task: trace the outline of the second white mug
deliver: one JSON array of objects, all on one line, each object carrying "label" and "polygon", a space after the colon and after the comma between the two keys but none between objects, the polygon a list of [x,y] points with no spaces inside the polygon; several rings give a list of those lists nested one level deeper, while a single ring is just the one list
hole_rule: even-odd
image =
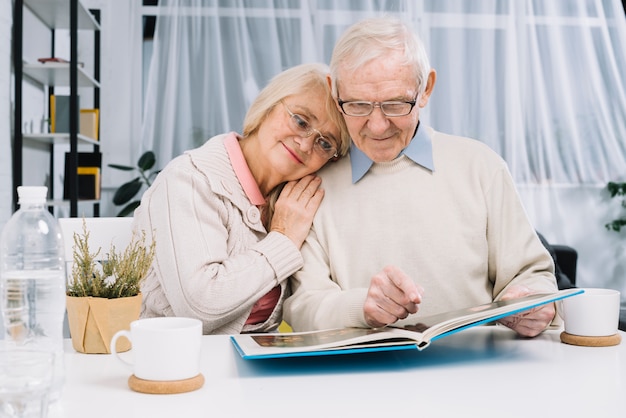
[{"label": "second white mug", "polygon": [[567,298],[559,302],[557,306],[558,312],[564,322],[564,329],[567,334],[588,337],[595,337],[610,336],[616,334],[618,330],[620,307],[620,292],[612,289],[592,288],[585,288],[584,293]]},{"label": "second white mug", "polygon": [[[141,319],[131,322],[130,331],[124,330],[117,332],[111,340],[111,348],[112,354],[128,367],[137,378],[152,381],[171,381],[189,379],[197,376],[200,372],[200,363],[202,328],[201,320],[179,317],[158,317]],[[131,353],[133,358],[132,362],[126,360],[119,355],[114,347],[116,342],[119,337],[124,337],[130,340],[132,346]]]}]

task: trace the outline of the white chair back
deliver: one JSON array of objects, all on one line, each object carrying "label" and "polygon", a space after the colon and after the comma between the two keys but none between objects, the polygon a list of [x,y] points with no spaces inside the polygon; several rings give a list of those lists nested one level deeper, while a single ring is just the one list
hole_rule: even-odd
[{"label": "white chair back", "polygon": [[67,263],[70,263],[68,272],[70,272],[73,258],[74,234],[83,235],[83,220],[86,224],[87,230],[89,233],[89,242],[90,252],[94,252],[101,248],[98,259],[104,259],[113,244],[118,252],[122,252],[130,242],[132,237],[132,217],[104,217],[86,218],[77,217],[73,218],[58,218],[63,236],[65,247],[65,258]]}]

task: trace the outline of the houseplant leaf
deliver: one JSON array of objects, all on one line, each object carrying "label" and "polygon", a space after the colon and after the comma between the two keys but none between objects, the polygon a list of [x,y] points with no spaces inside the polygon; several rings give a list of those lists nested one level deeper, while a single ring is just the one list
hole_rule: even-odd
[{"label": "houseplant leaf", "polygon": [[128,215],[133,213],[136,208],[140,205],[140,202],[141,201],[137,200],[130,203],[121,210],[117,215],[119,217],[123,217],[128,216]]},{"label": "houseplant leaf", "polygon": [[[137,161],[137,166],[133,167],[117,164],[108,164],[109,167],[125,171],[137,171],[140,176],[126,183],[125,183],[116,190],[113,199],[113,203],[117,206],[126,204],[132,200],[141,190],[144,184],[149,188],[153,180],[161,170],[156,170],[150,171],[154,166],[156,162],[156,157],[154,151],[145,151]],[[139,201],[133,201],[121,210],[117,216],[120,217],[132,215],[134,211],[139,205]]]},{"label": "houseplant leaf", "polygon": [[122,185],[115,193],[113,199],[113,203],[116,205],[121,205],[126,203],[132,199],[140,190],[143,184],[139,177],[138,177]]},{"label": "houseplant leaf", "polygon": [[149,170],[153,167],[156,162],[156,158],[154,152],[150,151],[146,151],[139,159],[137,164],[140,170],[145,171]]},{"label": "houseplant leaf", "polygon": [[133,167],[123,165],[113,164],[108,164],[109,167],[125,171],[131,171],[136,169]]}]

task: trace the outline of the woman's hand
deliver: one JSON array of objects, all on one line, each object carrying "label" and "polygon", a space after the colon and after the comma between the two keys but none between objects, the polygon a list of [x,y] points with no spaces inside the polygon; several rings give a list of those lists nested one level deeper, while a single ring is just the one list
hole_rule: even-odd
[{"label": "woman's hand", "polygon": [[320,187],[321,183],[321,179],[314,175],[309,175],[297,181],[291,181],[286,183],[276,202],[274,214],[270,226],[270,231],[276,231],[283,234],[293,241],[299,249],[302,245],[312,225],[313,218],[323,199],[324,191]]}]

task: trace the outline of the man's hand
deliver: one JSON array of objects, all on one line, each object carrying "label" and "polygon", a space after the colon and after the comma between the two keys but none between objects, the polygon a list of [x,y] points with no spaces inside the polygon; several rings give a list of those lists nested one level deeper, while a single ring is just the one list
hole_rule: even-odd
[{"label": "man's hand", "polygon": [[[518,314],[508,316],[501,319],[498,322],[512,329],[522,336],[529,337],[533,337],[538,335],[543,332],[555,317],[556,310],[553,302]],[[525,296],[535,293],[526,287],[519,285],[515,285],[508,289],[501,299],[502,301]]]},{"label": "man's hand", "polygon": [[423,288],[412,281],[405,273],[395,266],[387,266],[380,272],[372,277],[363,309],[366,322],[370,327],[382,327],[396,322],[397,320],[406,318],[410,314],[418,312],[418,305],[422,299]]}]

